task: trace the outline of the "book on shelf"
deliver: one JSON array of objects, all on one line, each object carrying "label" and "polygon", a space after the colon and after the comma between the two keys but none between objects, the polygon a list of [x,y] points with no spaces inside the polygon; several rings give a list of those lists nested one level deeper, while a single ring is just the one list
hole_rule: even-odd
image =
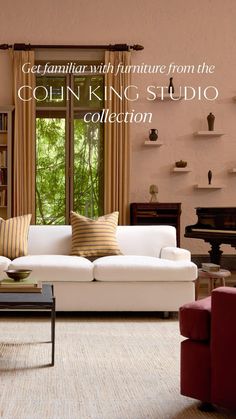
[{"label": "book on shelf", "polygon": [[219,265],[212,263],[202,263],[202,270],[208,272],[218,272],[220,269],[220,265]]},{"label": "book on shelf", "polygon": [[0,153],[0,166],[3,167],[7,167],[7,150],[1,150]]},{"label": "book on shelf", "polygon": [[0,185],[7,185],[7,169],[5,168],[1,168],[0,166]]},{"label": "book on shelf", "polygon": [[0,280],[0,292],[8,292],[6,293],[13,292],[20,292],[31,293],[42,292],[42,283],[30,278],[20,281],[15,281],[12,279],[7,278]]},{"label": "book on shelf", "polygon": [[3,113],[0,113],[0,131],[6,131],[7,129],[7,114]]},{"label": "book on shelf", "polygon": [[7,206],[7,193],[6,189],[2,189],[0,192],[0,206],[3,207]]}]

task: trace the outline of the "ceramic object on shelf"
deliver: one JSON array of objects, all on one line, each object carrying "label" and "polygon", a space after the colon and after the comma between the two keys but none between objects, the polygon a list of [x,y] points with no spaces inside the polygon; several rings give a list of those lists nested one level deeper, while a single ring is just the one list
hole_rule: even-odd
[{"label": "ceramic object on shelf", "polygon": [[182,160],[177,161],[175,163],[175,167],[181,168],[185,168],[187,166],[187,162]]},{"label": "ceramic object on shelf", "polygon": [[208,130],[210,131],[214,131],[214,127],[215,117],[211,112],[207,117],[208,126]]},{"label": "ceramic object on shelf", "polygon": [[158,130],[156,129],[150,129],[149,134],[149,140],[152,141],[156,141],[158,137]]},{"label": "ceramic object on shelf", "polygon": [[208,184],[211,185],[212,177],[212,172],[210,169],[208,172]]},{"label": "ceramic object on shelf", "polygon": [[174,88],[173,81],[173,77],[170,77],[169,82],[168,91],[169,95],[170,93],[174,94]]}]

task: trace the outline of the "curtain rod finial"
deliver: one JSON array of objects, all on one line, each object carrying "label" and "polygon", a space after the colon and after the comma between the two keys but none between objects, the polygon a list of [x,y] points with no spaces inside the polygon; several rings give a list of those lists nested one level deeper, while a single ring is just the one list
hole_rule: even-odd
[{"label": "curtain rod finial", "polygon": [[7,44],[1,44],[0,47],[0,49],[5,50],[9,49],[10,46]]},{"label": "curtain rod finial", "polygon": [[136,44],[130,47],[132,48],[132,49],[136,51],[139,51],[144,49],[144,47],[142,45]]}]

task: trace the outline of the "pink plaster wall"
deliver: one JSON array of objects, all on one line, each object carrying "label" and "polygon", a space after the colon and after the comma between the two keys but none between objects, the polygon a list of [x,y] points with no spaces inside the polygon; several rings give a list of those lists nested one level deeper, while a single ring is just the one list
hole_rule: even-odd
[{"label": "pink plaster wall", "polygon": [[[214,85],[219,89],[219,99],[215,102],[197,101],[174,103],[147,102],[143,92],[139,101],[133,104],[134,111],[153,112],[153,124],[133,124],[131,128],[132,156],[130,202],[149,200],[148,189],[150,184],[155,183],[159,188],[159,200],[163,202],[182,202],[182,232],[187,225],[195,222],[195,206],[227,205],[236,206],[236,175],[228,175],[228,169],[236,166],[236,128],[235,119],[236,105],[231,98],[236,95],[235,68],[236,5],[235,0],[128,0],[91,0],[44,0],[38,1],[27,0],[21,1],[15,0],[1,6],[0,25],[0,43],[11,43],[15,42],[57,44],[78,44],[141,43],[145,47],[144,51],[133,54],[133,63],[160,64],[199,64],[204,61],[217,67],[213,75],[190,75],[182,74],[174,76],[174,83],[176,88],[181,85],[201,86]],[[6,52],[1,52],[0,79],[0,100],[2,105],[12,103],[11,82],[11,62]],[[216,129],[222,129],[225,133],[224,137],[216,139],[197,139],[192,136],[193,131],[207,128],[206,117],[210,111],[216,115]],[[168,83],[168,77],[161,75],[135,75],[132,80],[142,93],[147,85],[163,85]],[[225,185],[224,189],[217,191],[197,191],[192,188],[195,183],[206,181],[208,169],[212,169],[214,181]],[[158,128],[160,140],[164,143],[163,147],[151,149],[142,145],[148,134],[148,130],[153,127]],[[209,247],[201,241],[182,238],[182,245],[195,253],[205,252]],[[193,171],[186,174],[172,174],[171,169],[173,163],[181,158],[187,160]],[[232,248],[224,247],[228,251],[233,254]]]}]

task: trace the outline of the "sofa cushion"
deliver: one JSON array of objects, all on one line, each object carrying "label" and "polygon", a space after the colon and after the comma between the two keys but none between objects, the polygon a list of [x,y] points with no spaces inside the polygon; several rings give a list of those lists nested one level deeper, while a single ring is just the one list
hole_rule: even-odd
[{"label": "sofa cushion", "polygon": [[94,278],[99,281],[163,281],[194,281],[197,276],[197,266],[191,262],[180,261],[176,262],[148,256],[133,256],[121,255],[119,256],[109,256],[97,259],[94,263]]},{"label": "sofa cushion", "polygon": [[17,257],[27,255],[28,249],[28,235],[29,227],[31,219],[31,214],[20,216],[4,220],[0,217],[0,252],[1,256],[4,256],[10,259],[13,259]]},{"label": "sofa cushion", "polygon": [[32,256],[27,256],[18,258],[12,261],[8,269],[32,269],[31,276],[39,280],[50,282],[61,281],[65,282],[67,281],[84,282],[93,281],[93,264],[88,260],[84,258],[75,256],[57,255],[34,255]]},{"label": "sofa cushion", "polygon": [[71,211],[72,239],[72,249],[71,254],[73,255],[95,258],[108,255],[116,255],[121,254],[116,237],[116,229],[118,221],[118,212],[111,213],[98,218],[97,220],[93,220]]},{"label": "sofa cushion", "polygon": [[203,299],[183,305],[180,309],[179,312],[180,332],[182,336],[189,338],[193,340],[205,341],[210,339],[211,312],[211,296]]},{"label": "sofa cushion", "polygon": [[0,256],[0,274],[1,276],[4,275],[4,271],[7,270],[9,265],[10,265],[11,261],[11,260],[3,256]]}]

